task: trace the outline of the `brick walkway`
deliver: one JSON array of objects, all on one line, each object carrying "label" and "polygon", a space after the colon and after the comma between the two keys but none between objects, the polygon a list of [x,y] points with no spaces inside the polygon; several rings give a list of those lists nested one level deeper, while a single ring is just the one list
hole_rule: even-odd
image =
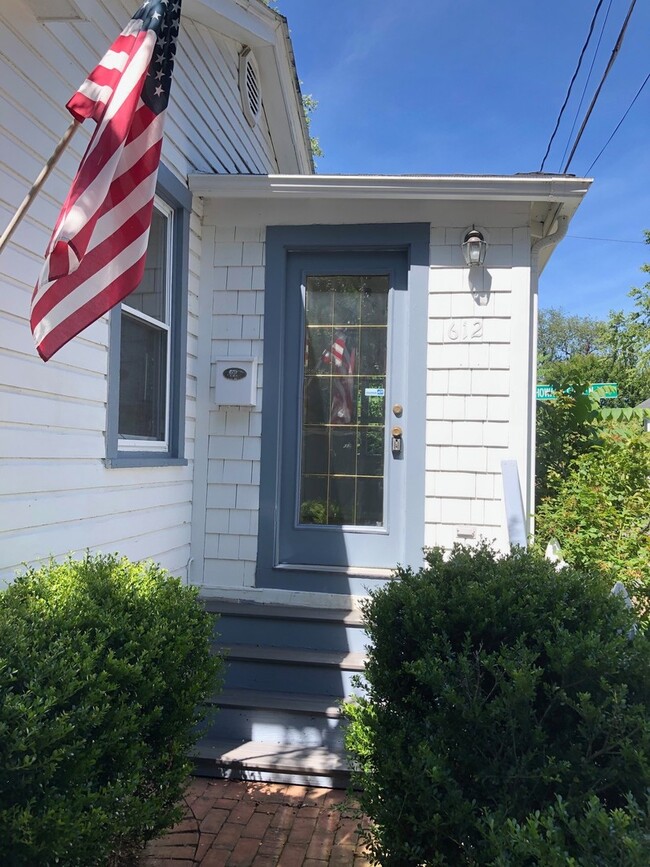
[{"label": "brick walkway", "polygon": [[320,788],[193,778],[185,797],[187,808],[184,819],[165,836],[149,844],[140,862],[141,867],[255,867],[364,867],[370,863],[359,835],[359,822],[350,811],[335,808],[345,799],[345,791]]}]

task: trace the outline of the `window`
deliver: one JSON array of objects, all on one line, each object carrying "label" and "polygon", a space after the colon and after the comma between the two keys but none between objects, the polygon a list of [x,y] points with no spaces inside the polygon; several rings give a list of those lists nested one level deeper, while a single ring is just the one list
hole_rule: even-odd
[{"label": "window", "polygon": [[185,378],[187,268],[191,194],[161,165],[159,173],[159,190],[155,200],[144,274],[141,284],[111,314],[109,361],[109,383],[107,429],[107,465],[112,466],[150,466],[183,463]]}]

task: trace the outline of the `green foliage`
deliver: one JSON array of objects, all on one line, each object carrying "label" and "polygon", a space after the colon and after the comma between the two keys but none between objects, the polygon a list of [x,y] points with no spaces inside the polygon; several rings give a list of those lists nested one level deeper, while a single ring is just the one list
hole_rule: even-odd
[{"label": "green foliage", "polygon": [[157,834],[174,820],[189,767],[186,755],[196,736],[200,702],[216,687],[222,662],[209,654],[214,619],[197,604],[196,593],[153,564],[136,564],[111,556],[86,556],[85,560],[53,564],[18,577],[0,597],[0,864],[44,867],[58,863],[70,867],[106,864],[109,855],[130,850]]},{"label": "green foliage", "polygon": [[538,354],[540,370],[544,370],[545,366],[560,361],[565,361],[576,356],[584,357],[596,355],[602,348],[603,338],[603,323],[590,317],[567,315],[559,308],[540,309],[538,327]]},{"label": "green foliage", "polygon": [[[302,97],[303,109],[308,129],[310,128],[312,114],[316,109],[318,105],[318,101],[310,94],[303,94]],[[324,155],[318,138],[310,135],[310,146],[313,157],[323,157]]]},{"label": "green foliage", "polygon": [[473,550],[457,547],[447,561],[439,549],[427,553],[428,566],[416,573],[400,568],[396,581],[373,593],[364,611],[371,643],[364,694],[345,708],[349,721],[347,744],[353,758],[360,806],[373,820],[372,855],[383,865],[426,865],[518,867],[633,865],[639,867],[650,859],[650,839],[646,797],[650,774],[650,642],[643,626],[628,640],[635,616],[610,592],[611,582],[600,575],[566,569],[559,573],[541,557],[519,550],[501,559],[486,547]]},{"label": "green foliage", "polygon": [[589,569],[596,568],[608,570],[625,582],[639,598],[646,598],[650,584],[650,436],[637,430],[626,430],[620,426],[610,428],[603,426],[598,443],[576,459],[564,477],[558,480],[555,496],[543,502],[536,513],[536,541],[543,548],[550,538],[557,537],[566,561],[579,568]]},{"label": "green foliage", "polygon": [[[618,382],[619,398],[606,401],[607,406],[633,407],[650,397],[650,281],[643,286],[634,288],[628,293],[635,303],[632,312],[612,311],[606,320],[595,320],[590,317],[570,316],[558,309],[540,310],[538,342],[538,383],[550,383],[554,381],[583,382]],[[643,265],[641,271],[650,274],[650,265]],[[650,232],[645,231],[646,242],[650,244]]]},{"label": "green foliage", "polygon": [[552,401],[538,401],[536,409],[536,432],[537,436],[535,489],[537,506],[547,497],[555,496],[562,481],[577,458],[589,450],[598,440],[599,423],[598,406],[591,398],[583,393],[587,383],[581,380],[574,381],[550,380],[558,396]]}]

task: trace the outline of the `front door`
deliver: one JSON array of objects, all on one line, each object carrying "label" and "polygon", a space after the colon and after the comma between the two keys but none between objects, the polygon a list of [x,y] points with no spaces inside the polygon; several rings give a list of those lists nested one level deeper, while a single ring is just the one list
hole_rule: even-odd
[{"label": "front door", "polygon": [[404,524],[406,517],[406,455],[409,448],[407,394],[408,321],[406,252],[292,253],[288,255],[279,440],[280,460],[277,512],[277,566],[390,569],[404,560]]}]

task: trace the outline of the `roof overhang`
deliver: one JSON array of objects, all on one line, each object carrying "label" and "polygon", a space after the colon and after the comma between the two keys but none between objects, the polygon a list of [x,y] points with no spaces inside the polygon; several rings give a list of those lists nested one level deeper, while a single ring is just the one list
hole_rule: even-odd
[{"label": "roof overhang", "polygon": [[263,101],[276,156],[282,171],[294,173],[311,173],[314,169],[294,57],[286,19],[259,0],[184,0],[183,15],[253,49],[259,67],[263,91]]},{"label": "roof overhang", "polygon": [[[381,222],[403,202],[401,211],[409,214],[410,219],[452,220],[462,213],[492,214],[495,205],[504,214],[507,208],[515,225],[528,224],[532,243],[555,232],[559,215],[571,219],[591,185],[591,179],[562,175],[525,174],[508,176],[470,175],[420,175],[416,176],[388,175],[241,175],[191,174],[188,179],[192,194],[205,198],[244,204],[247,199],[255,211],[258,203],[277,203],[281,210],[273,208],[279,214],[307,213],[312,222],[317,202],[333,202],[342,222],[349,222],[361,206],[361,202],[376,201],[376,221]],[[552,251],[551,244],[540,253],[540,268],[544,266]]]},{"label": "roof overhang", "polygon": [[194,194],[204,197],[250,198],[336,198],[450,200],[493,201],[517,201],[561,203],[567,215],[576,209],[589,188],[592,180],[565,176],[533,176],[523,175],[501,176],[457,175],[396,176],[386,175],[240,175],[190,174],[190,188]]}]

